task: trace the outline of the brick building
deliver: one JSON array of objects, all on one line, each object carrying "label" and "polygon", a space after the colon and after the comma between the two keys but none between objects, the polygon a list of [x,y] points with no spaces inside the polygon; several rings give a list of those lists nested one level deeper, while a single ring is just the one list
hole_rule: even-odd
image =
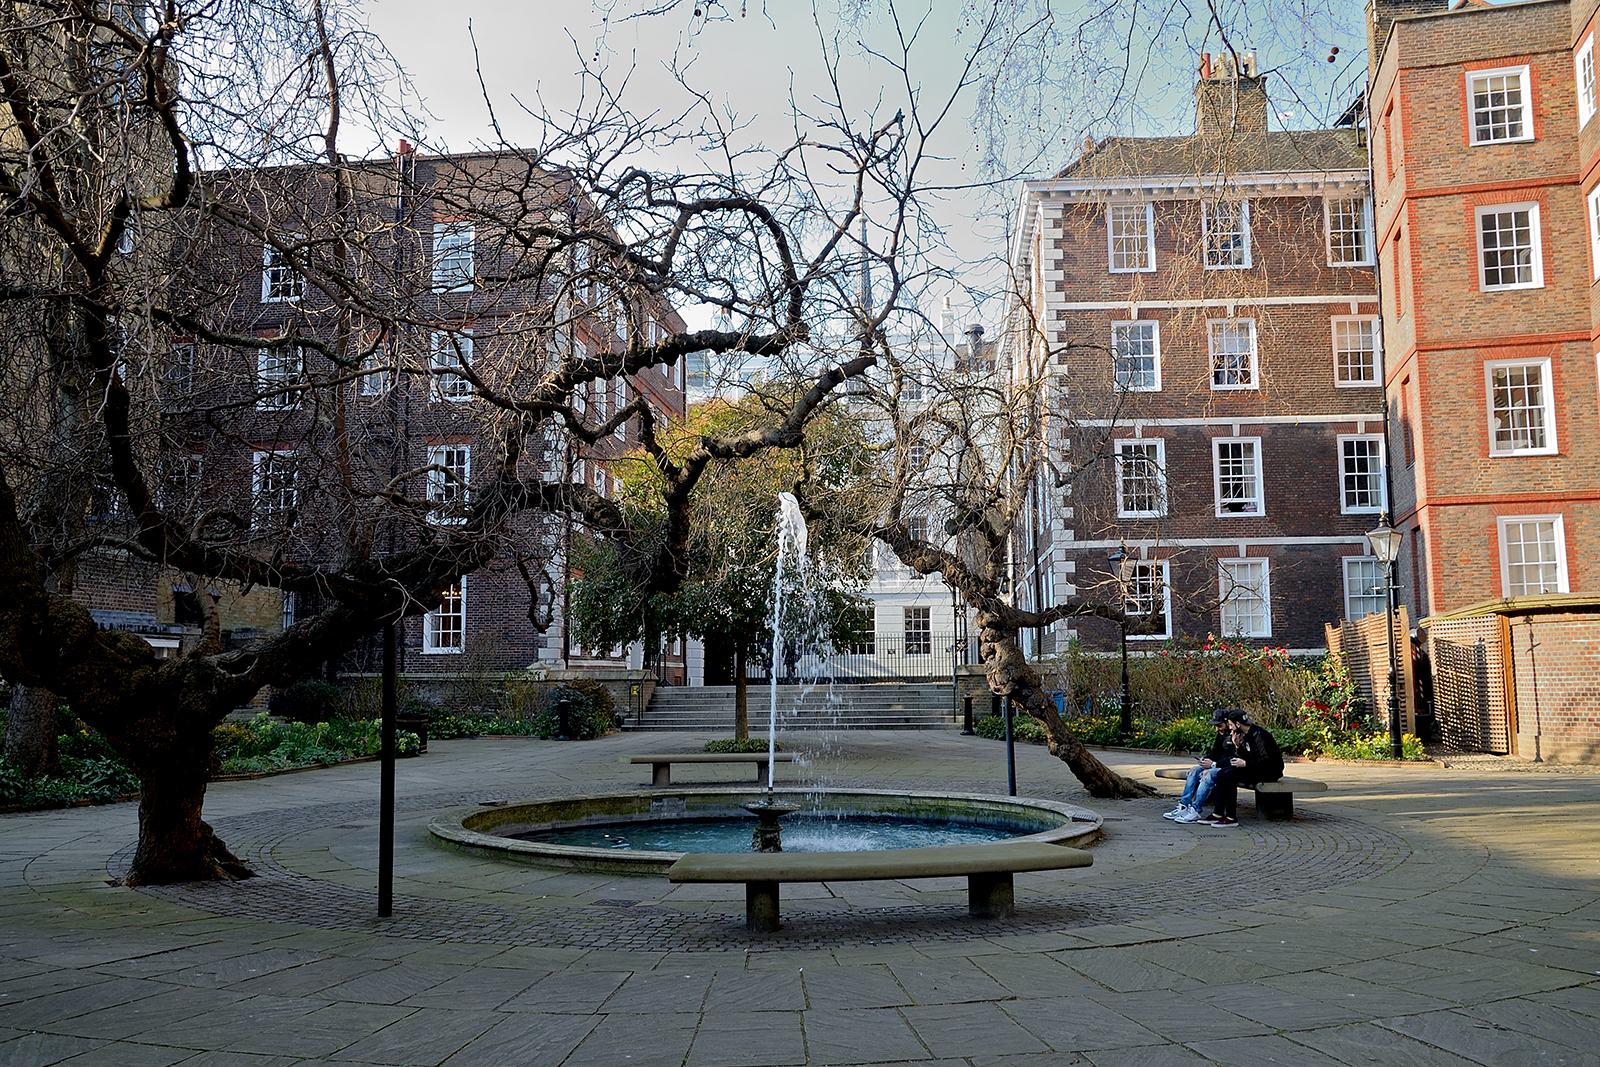
[{"label": "brick building", "polygon": [[[1308,651],[1324,647],[1323,622],[1381,606],[1371,592],[1376,571],[1363,536],[1385,508],[1381,352],[1366,151],[1358,129],[1269,131],[1267,86],[1250,55],[1205,59],[1196,91],[1197,132],[1187,137],[1111,138],[1087,145],[1081,157],[1053,178],[1025,183],[1012,265],[1021,291],[1008,312],[1005,361],[1021,379],[1042,381],[1039,428],[1057,468],[1033,487],[1018,543],[1016,596],[1024,606],[1054,603],[1073,593],[1115,601],[1123,592],[1145,619],[1129,633],[1132,642],[1215,632]],[[1117,640],[1115,626],[1082,619],[1080,639],[1102,649]],[[1033,647],[1050,652],[1066,635],[1060,627],[1034,638]],[[1131,560],[1114,568],[1107,558],[1125,543]]]},{"label": "brick building", "polygon": [[[1420,616],[1459,608],[1493,594],[1505,597],[1585,589],[1600,548],[1600,440],[1592,338],[1598,336],[1588,294],[1597,268],[1586,230],[1571,20],[1566,0],[1447,9],[1440,3],[1377,4],[1372,53],[1372,105],[1377,226],[1383,269],[1387,396],[1391,410],[1395,521],[1407,534],[1398,576],[1402,596]],[[1600,140],[1585,121],[1591,169]]]},{"label": "brick building", "polygon": [[[663,419],[684,416],[683,363],[620,373],[630,335],[649,345],[686,327],[665,300],[622,283],[606,256],[607,223],[559,174],[507,152],[424,157],[403,146],[396,158],[350,165],[340,192],[326,168],[283,167],[208,174],[207,182],[249,207],[257,226],[208,226],[202,218],[174,247],[179,319],[205,328],[172,336],[150,448],[162,450],[163,504],[183,521],[208,523],[263,557],[323,561],[369,545],[379,555],[470,531],[472,495],[493,471],[581,482],[610,498],[622,487],[610,460],[637,441],[638,422],[631,418],[592,445],[552,428],[532,451],[520,444],[513,413],[482,398],[488,390],[507,397],[577,359],[614,358],[620,372],[580,392],[578,402],[593,424],[606,423],[639,396]],[[499,550],[487,565],[467,575],[426,615],[408,619],[402,634],[402,670],[411,675],[494,672],[530,666],[621,666],[609,649],[587,655],[567,642],[562,611],[572,522],[531,511],[491,534]],[[213,590],[243,629],[273,632],[321,606],[319,594],[256,589],[248,598],[232,588]],[[143,571],[126,570],[132,589],[90,588],[87,599],[141,597],[160,626],[183,622],[183,576],[161,575],[148,595]],[[522,236],[553,217],[602,236],[555,252]],[[359,274],[362,297],[321,279],[342,268]],[[683,649],[661,670],[683,674]]]},{"label": "brick building", "polygon": [[[1543,0],[1497,5],[1416,0],[1375,0],[1368,9],[1374,183],[1387,358],[1385,381],[1393,462],[1394,522],[1406,532],[1396,584],[1427,633],[1446,734],[1466,715],[1465,733],[1497,739],[1484,743],[1524,754],[1591,756],[1600,746],[1592,709],[1598,693],[1592,598],[1600,552],[1600,415],[1595,366],[1600,327],[1595,281],[1600,278],[1600,125],[1595,118],[1594,36],[1596,3]],[[1453,643],[1458,631],[1487,648],[1488,675],[1468,686],[1456,675],[1478,669]],[[1469,707],[1450,703],[1458,689]]]}]

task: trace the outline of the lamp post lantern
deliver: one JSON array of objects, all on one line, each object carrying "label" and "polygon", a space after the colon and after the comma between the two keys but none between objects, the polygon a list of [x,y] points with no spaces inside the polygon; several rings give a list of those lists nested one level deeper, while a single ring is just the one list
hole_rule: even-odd
[{"label": "lamp post lantern", "polygon": [[1399,675],[1394,634],[1395,598],[1395,584],[1394,567],[1404,532],[1388,524],[1386,514],[1380,516],[1380,525],[1365,534],[1375,558],[1385,569],[1386,583],[1384,587],[1387,595],[1386,628],[1388,635],[1389,677],[1388,707],[1391,759],[1400,760],[1403,755],[1401,724],[1401,707],[1399,699]]},{"label": "lamp post lantern", "polygon": [[1107,557],[1117,581],[1122,604],[1122,612],[1119,618],[1121,665],[1121,697],[1119,730],[1123,739],[1131,736],[1133,731],[1128,664],[1127,637],[1127,582],[1128,556],[1125,543]]}]

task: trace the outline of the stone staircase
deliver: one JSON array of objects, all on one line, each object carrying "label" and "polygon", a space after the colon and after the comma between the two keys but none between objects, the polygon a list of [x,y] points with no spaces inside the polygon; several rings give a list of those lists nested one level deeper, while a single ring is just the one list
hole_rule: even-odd
[{"label": "stone staircase", "polygon": [[[778,687],[779,730],[916,729],[959,729],[961,716],[953,710],[951,686],[947,683],[885,683]],[[638,722],[631,715],[623,724],[623,730],[688,730],[731,733],[734,715],[734,686],[684,687],[660,686]],[[752,735],[765,730],[770,710],[770,688],[765,684],[752,684],[749,689],[748,710]]]}]

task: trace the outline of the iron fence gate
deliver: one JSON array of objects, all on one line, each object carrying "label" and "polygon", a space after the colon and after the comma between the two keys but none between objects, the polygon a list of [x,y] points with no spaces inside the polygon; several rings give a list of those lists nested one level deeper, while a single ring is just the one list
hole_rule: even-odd
[{"label": "iron fence gate", "polygon": [[[779,684],[795,684],[813,682],[854,683],[950,680],[955,666],[971,662],[976,652],[975,639],[963,640],[948,634],[914,634],[909,636],[898,632],[891,634],[880,633],[848,649],[822,651],[798,648],[789,649],[779,667]],[[770,664],[762,661],[749,664],[750,681],[771,682]]]}]

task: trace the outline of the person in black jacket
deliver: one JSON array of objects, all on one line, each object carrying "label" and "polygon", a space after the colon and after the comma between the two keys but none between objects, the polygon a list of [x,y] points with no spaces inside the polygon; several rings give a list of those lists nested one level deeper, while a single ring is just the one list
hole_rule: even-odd
[{"label": "person in black jacket", "polygon": [[1241,784],[1250,787],[1262,782],[1276,781],[1282,777],[1284,766],[1282,753],[1271,733],[1262,727],[1252,723],[1243,711],[1233,710],[1226,713],[1235,747],[1235,754],[1219,778],[1213,791],[1215,807],[1213,815],[1199,821],[1203,824],[1221,827],[1237,827],[1236,804],[1238,788]]},{"label": "person in black jacket", "polygon": [[1199,822],[1202,817],[1201,810],[1212,793],[1219,778],[1235,753],[1227,710],[1213,711],[1210,721],[1216,732],[1216,738],[1208,754],[1198,758],[1196,766],[1189,770],[1183,792],[1176,807],[1171,811],[1164,813],[1163,817],[1183,824]]}]

